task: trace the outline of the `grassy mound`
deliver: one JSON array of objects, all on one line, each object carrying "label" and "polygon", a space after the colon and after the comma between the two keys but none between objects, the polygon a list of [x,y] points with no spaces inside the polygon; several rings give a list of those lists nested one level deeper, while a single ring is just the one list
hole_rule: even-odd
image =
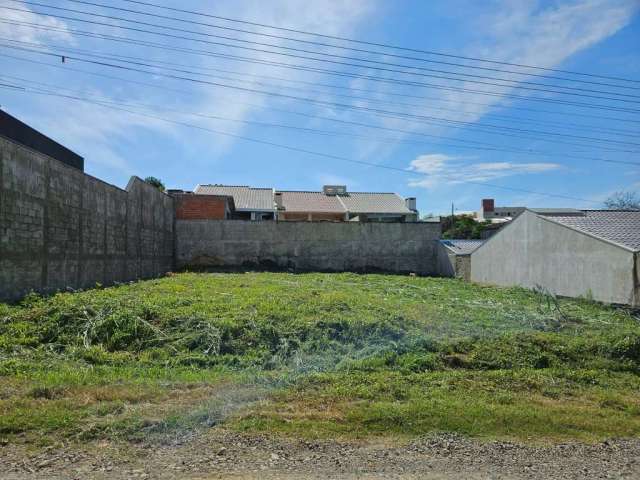
[{"label": "grassy mound", "polygon": [[0,417],[0,435],[45,441],[62,436],[79,439],[107,436],[141,439],[156,434],[180,434],[225,421],[236,428],[315,436],[418,435],[433,431],[453,431],[477,436],[528,439],[593,439],[640,435],[640,322],[630,311],[603,306],[587,301],[559,300],[521,289],[501,289],[467,284],[455,280],[378,275],[250,273],[244,274],[181,274],[152,281],[43,298],[30,295],[19,305],[0,305]]}]

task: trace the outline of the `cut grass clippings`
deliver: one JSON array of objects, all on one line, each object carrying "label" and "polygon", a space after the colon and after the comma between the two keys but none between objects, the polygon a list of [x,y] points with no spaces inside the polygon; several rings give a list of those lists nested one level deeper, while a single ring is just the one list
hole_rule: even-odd
[{"label": "cut grass clippings", "polygon": [[184,274],[159,279],[42,298],[31,294],[18,305],[0,304],[0,437],[25,442],[111,438],[133,441],[174,438],[222,423],[237,429],[319,438],[337,437],[354,438],[389,435],[410,437],[444,431],[484,438],[504,438],[528,441],[595,441],[611,437],[637,437],[640,433],[640,323],[630,310],[605,306],[584,300],[556,299],[519,288],[494,288],[445,279],[381,275],[255,273],[235,274]]}]

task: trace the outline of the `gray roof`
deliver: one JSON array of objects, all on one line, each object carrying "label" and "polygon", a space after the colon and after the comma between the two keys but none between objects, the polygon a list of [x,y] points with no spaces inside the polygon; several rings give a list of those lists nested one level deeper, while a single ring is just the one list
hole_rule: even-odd
[{"label": "gray roof", "polygon": [[582,215],[572,215],[562,216],[554,215],[549,217],[545,216],[548,220],[559,223],[574,229],[617,244],[621,245],[634,251],[640,251],[640,211],[604,210],[585,210]]},{"label": "gray roof", "polygon": [[241,211],[274,211],[273,189],[269,188],[257,188],[246,186],[203,185],[197,185],[193,193],[208,195],[225,195],[232,196],[235,204],[235,209]]},{"label": "gray roof", "polygon": [[281,194],[283,210],[290,212],[315,212],[334,213],[375,214],[413,214],[407,207],[403,198],[394,193],[352,192],[345,195],[327,195],[323,192],[317,191],[277,191]]},{"label": "gray roof", "polygon": [[405,199],[394,193],[381,193],[359,192],[353,192],[346,195],[340,195],[339,198],[349,212],[354,213],[375,213],[398,214],[409,214],[414,213],[406,206]]},{"label": "gray roof", "polygon": [[[395,193],[351,192],[345,195],[327,195],[321,191],[277,191],[280,195],[284,211],[291,212],[344,213],[348,212],[356,214],[413,214],[407,207],[403,198]],[[270,188],[257,188],[246,186],[236,186],[214,185],[196,185],[193,193],[209,195],[225,195],[232,196],[237,210],[252,211],[274,211],[274,190]]]},{"label": "gray roof", "polygon": [[340,201],[337,196],[326,195],[322,192],[306,191],[278,191],[277,193],[281,194],[282,206],[285,212],[304,212],[339,213],[345,213],[346,209]]},{"label": "gray roof", "polygon": [[483,244],[486,240],[477,240],[455,239],[445,239],[440,241],[440,243],[455,253],[465,255],[470,254]]}]

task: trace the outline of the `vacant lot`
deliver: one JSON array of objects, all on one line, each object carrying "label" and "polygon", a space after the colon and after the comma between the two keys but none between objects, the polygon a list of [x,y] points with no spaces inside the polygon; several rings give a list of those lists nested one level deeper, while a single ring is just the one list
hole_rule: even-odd
[{"label": "vacant lot", "polygon": [[225,435],[274,435],[322,442],[328,440],[409,443],[428,435],[445,432],[483,440],[507,440],[536,445],[570,441],[597,442],[614,437],[633,438],[640,436],[640,320],[630,311],[574,300],[560,300],[524,290],[483,287],[454,280],[381,275],[248,273],[244,274],[183,274],[117,287],[57,295],[49,298],[28,297],[19,305],[0,305],[0,440],[7,448],[40,449],[44,446],[110,443],[116,445],[183,443],[207,435],[210,427],[223,428]]}]

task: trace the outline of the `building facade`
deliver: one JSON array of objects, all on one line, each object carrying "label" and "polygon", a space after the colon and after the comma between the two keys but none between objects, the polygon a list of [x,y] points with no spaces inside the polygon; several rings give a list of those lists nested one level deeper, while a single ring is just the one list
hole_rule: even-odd
[{"label": "building facade", "polygon": [[471,281],[506,286],[518,285],[528,288],[539,288],[559,296],[588,298],[603,302],[640,306],[639,258],[640,254],[640,211],[578,211],[568,214],[547,214],[527,209],[508,225],[488,240],[471,254]]}]

